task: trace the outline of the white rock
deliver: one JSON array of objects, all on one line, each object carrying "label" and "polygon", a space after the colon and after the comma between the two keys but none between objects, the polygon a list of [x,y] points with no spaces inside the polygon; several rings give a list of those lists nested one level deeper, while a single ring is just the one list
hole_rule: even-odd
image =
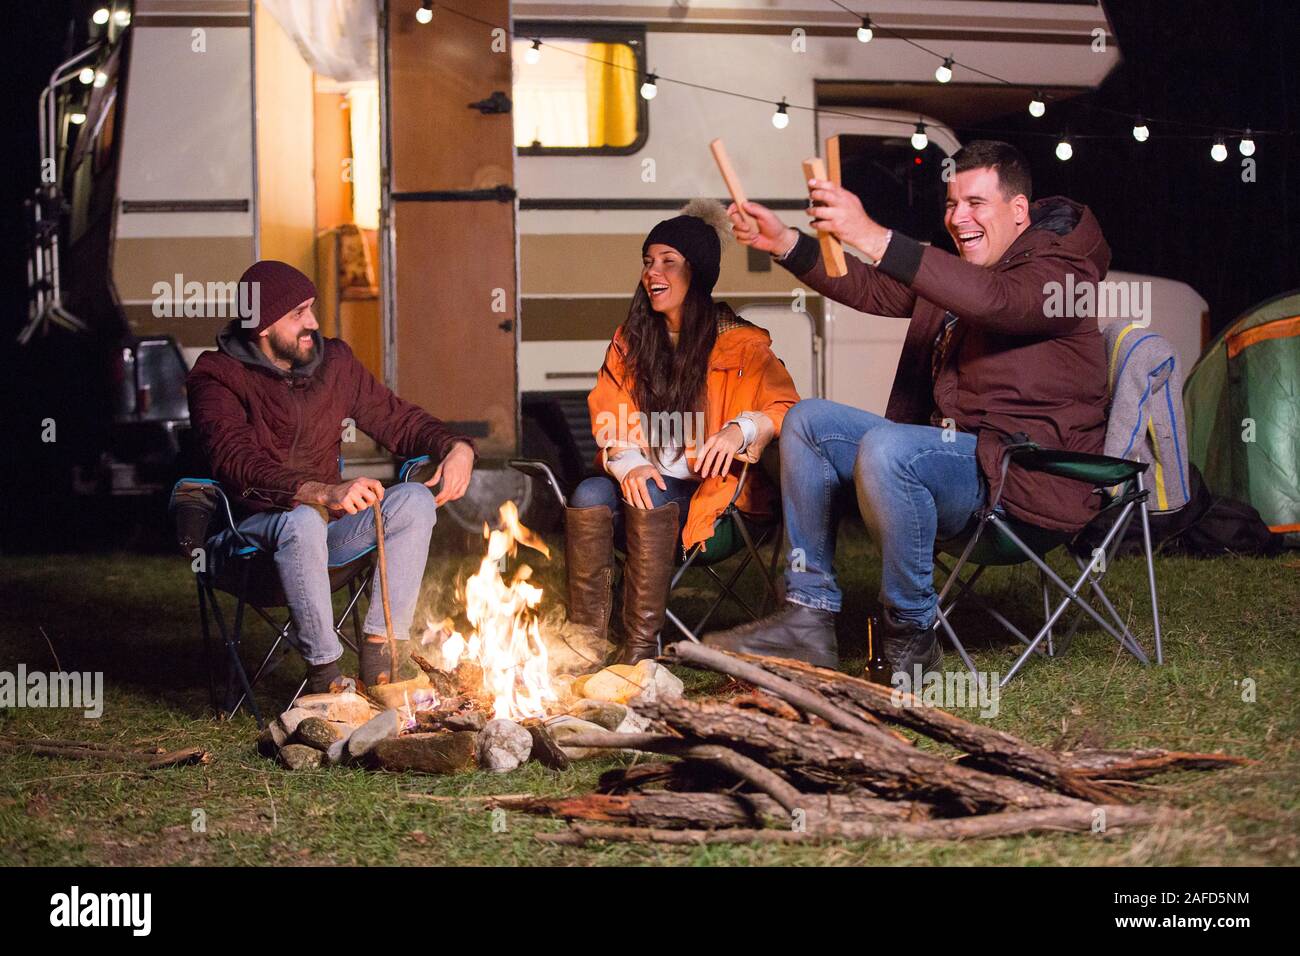
[{"label": "white rock", "polygon": [[626,715],[624,719],[615,730],[619,733],[641,733],[649,730],[651,723],[649,719],[638,714],[632,708],[628,707]]},{"label": "white rock", "polygon": [[347,740],[341,739],[335,741],[328,749],[325,753],[325,763],[330,766],[336,766],[344,761],[346,754]]},{"label": "white rock", "polygon": [[632,679],[643,687],[642,692],[629,699],[629,703],[639,700],[646,702],[678,699],[684,694],[684,683],[666,667],[653,660],[643,660],[636,667],[636,671]]},{"label": "white rock", "polygon": [[523,727],[507,719],[493,719],[485,725],[478,738],[478,761],[480,768],[497,772],[506,772],[516,768],[528,760],[533,746],[532,735]]},{"label": "white rock", "polygon": [[590,733],[609,733],[608,729],[598,724],[569,715],[561,715],[545,720],[545,726],[556,742],[570,759],[578,760],[607,755],[616,752],[605,748],[570,747],[565,742],[576,735]]},{"label": "white rock", "polygon": [[353,731],[346,741],[346,752],[348,757],[355,760],[369,752],[382,740],[398,736],[400,727],[398,711],[391,709],[380,713]]}]

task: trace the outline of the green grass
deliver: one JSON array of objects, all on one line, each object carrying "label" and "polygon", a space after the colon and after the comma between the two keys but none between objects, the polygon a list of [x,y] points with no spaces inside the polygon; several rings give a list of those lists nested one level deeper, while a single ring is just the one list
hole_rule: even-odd
[{"label": "green grass", "polygon": [[[564,824],[511,812],[505,832],[493,832],[491,813],[472,805],[415,801],[404,794],[584,793],[619,759],[584,763],[558,774],[532,764],[508,775],[468,774],[451,778],[377,774],[343,767],[291,774],[253,752],[254,723],[246,717],[220,723],[208,715],[192,580],[184,563],[168,557],[117,554],[0,558],[0,668],[55,669],[53,651],[63,669],[105,672],[105,715],[96,721],[63,710],[0,709],[0,732],[164,747],[203,746],[212,752],[211,764],[141,774],[81,761],[0,755],[0,864],[472,864],[515,865],[670,864],[1296,864],[1300,859],[1300,757],[1297,753],[1300,613],[1296,601],[1300,563],[1293,555],[1271,560],[1159,561],[1167,664],[1142,669],[1098,629],[1083,629],[1065,658],[1033,661],[1002,696],[995,726],[1043,745],[1224,750],[1259,760],[1255,766],[1216,773],[1178,773],[1152,779],[1149,798],[1191,811],[1186,822],[1128,834],[1039,836],[955,845],[891,840],[829,847],[558,847],[541,844],[533,836]],[[848,604],[840,622],[844,670],[862,671],[865,615],[873,613],[879,566],[862,535],[847,531],[838,559]],[[1027,572],[1010,570],[988,575],[982,593],[1027,628],[1039,599]],[[983,615],[973,612],[955,618],[982,669],[1004,672],[1016,653]],[[1122,612],[1139,621],[1145,612],[1142,566],[1134,560],[1114,565],[1107,588]],[[292,691],[302,670],[295,658],[270,677],[260,698],[269,712]],[[427,581],[432,596],[475,563],[472,559],[431,561]],[[562,593],[559,563],[533,562],[553,601]],[[718,686],[716,678],[686,674],[692,694]],[[1255,681],[1256,700],[1242,701],[1244,678]],[[206,816],[206,832],[194,830],[196,810]],[[265,649],[266,630],[259,629],[250,643]],[[1137,633],[1149,643],[1149,624],[1138,624]]]}]

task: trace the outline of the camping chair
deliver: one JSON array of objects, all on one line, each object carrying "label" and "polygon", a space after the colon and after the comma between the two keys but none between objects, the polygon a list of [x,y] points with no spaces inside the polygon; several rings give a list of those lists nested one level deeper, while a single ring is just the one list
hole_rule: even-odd
[{"label": "camping chair", "polygon": [[[750,463],[742,460],[742,467],[736,489],[726,507],[715,521],[712,536],[707,540],[682,551],[669,584],[669,602],[690,568],[702,569],[716,586],[717,592],[707,609],[692,628],[670,607],[666,608],[666,621],[674,625],[685,638],[696,642],[717,609],[729,598],[753,619],[757,619],[779,601],[776,582],[776,569],[780,554],[783,528],[779,512],[768,520],[741,512],[735,505],[749,477]],[[507,463],[513,468],[539,481],[550,490],[562,508],[567,508],[567,499],[550,467],[543,460],[513,459]],[[752,563],[759,571],[765,588],[763,600],[757,611],[734,589],[740,577]],[[774,441],[766,451],[758,466],[771,473],[770,462],[775,459],[776,450]],[[739,554],[741,558],[725,577],[719,572],[718,565]],[[615,561],[620,567],[626,558],[615,549]],[[761,549],[771,545],[771,555],[765,559]],[[660,634],[660,651],[665,642]]]},{"label": "camping chair", "polygon": [[[1053,627],[1072,604],[1081,611],[1064,640],[1068,643],[1085,614],[1145,665],[1151,661],[1100,585],[1135,513],[1140,516],[1153,624],[1156,664],[1164,663],[1148,514],[1148,492],[1142,482],[1147,463],[1099,455],[1044,449],[1019,434],[1004,446],[999,484],[987,506],[976,513],[971,524],[960,536],[936,543],[936,550],[958,558],[951,569],[936,555],[935,564],[948,575],[939,594],[937,620],[970,672],[978,673],[949,620],[956,603],[969,598],[1027,647],[999,683],[1003,688],[1045,641],[1048,656],[1056,656],[1058,639],[1054,638]],[[1010,517],[998,506],[1005,477],[1011,462],[1029,470],[1091,482],[1106,503],[1090,527],[1105,527],[1103,537],[1087,561],[1071,551],[1080,573],[1071,586],[1044,561],[1049,552],[1074,540],[1075,534],[1039,528]],[[1028,561],[1037,566],[1043,599],[1044,624],[1032,638],[1025,635],[1004,616],[970,590],[989,566],[1021,564]],[[1082,593],[1085,585],[1111,619],[1107,620]],[[1049,584],[1054,585],[1064,596],[1053,608]],[[967,563],[978,566],[965,580],[959,576]]]},{"label": "camping chair", "polygon": [[[210,620],[215,623],[226,652],[227,670],[224,703],[227,714],[233,718],[246,700],[260,729],[264,723],[252,689],[280,663],[274,656],[288,637],[292,622],[290,617],[278,623],[269,612],[288,605],[271,555],[240,537],[229,499],[218,482],[204,478],[181,478],[172,489],[169,511],[175,523],[177,544],[194,571],[210,701],[214,712],[220,712],[214,679]],[[373,574],[373,546],[349,563],[329,566],[331,595],[346,586],[349,600],[333,627],[341,642],[355,653],[362,638],[357,604]],[[249,608],[275,632],[274,640],[250,679],[240,653],[245,612]],[[205,547],[212,534],[231,529],[238,543],[233,553],[214,571]],[[236,598],[233,619],[228,623],[217,597],[218,590]],[[414,466],[428,459],[426,455],[405,463],[400,476],[404,481]],[[343,633],[343,624],[351,619],[352,638]],[[298,698],[306,684],[305,677],[290,700]]]}]

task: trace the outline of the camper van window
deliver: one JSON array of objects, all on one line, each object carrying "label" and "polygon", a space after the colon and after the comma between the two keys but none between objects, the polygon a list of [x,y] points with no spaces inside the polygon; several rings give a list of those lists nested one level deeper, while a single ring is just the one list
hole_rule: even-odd
[{"label": "camper van window", "polygon": [[647,111],[639,92],[641,68],[641,42],[635,38],[584,38],[564,37],[546,38],[540,48],[534,48],[533,40],[521,36],[513,41],[513,107],[515,144],[521,155],[592,153],[625,154],[637,151],[645,140]]},{"label": "camper van window", "polygon": [[890,137],[859,135],[841,135],[840,140],[843,185],[861,198],[864,205],[881,224],[923,241],[950,248],[951,242],[943,228],[946,186],[941,177],[944,151],[932,142],[925,150],[917,151],[906,136]]}]

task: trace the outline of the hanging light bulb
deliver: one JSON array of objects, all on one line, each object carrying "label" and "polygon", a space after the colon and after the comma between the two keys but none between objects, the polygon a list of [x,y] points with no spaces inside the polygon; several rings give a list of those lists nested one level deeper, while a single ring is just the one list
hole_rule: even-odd
[{"label": "hanging light bulb", "polygon": [[1139,114],[1133,127],[1132,133],[1136,141],[1140,142],[1145,142],[1149,139],[1150,133],[1149,129],[1143,116]]},{"label": "hanging light bulb", "polygon": [[524,57],[527,64],[535,64],[539,62],[541,57],[541,40],[534,40],[531,47],[526,50]]},{"label": "hanging light bulb", "polygon": [[1251,129],[1248,127],[1244,132],[1239,144],[1239,151],[1242,156],[1249,157],[1255,153],[1256,147]]},{"label": "hanging light bulb", "polygon": [[107,84],[108,78],[107,74],[103,71],[99,71],[94,74],[93,85],[96,88],[102,88]]},{"label": "hanging light bulb", "polygon": [[81,70],[78,75],[79,81],[84,85],[88,85],[93,82],[96,76],[96,71],[90,67],[86,67]]},{"label": "hanging light bulb", "polygon": [[928,145],[928,138],[924,122],[918,122],[911,137],[911,145],[918,151],[924,150]]},{"label": "hanging light bulb", "polygon": [[110,11],[106,8],[100,8],[95,10],[92,16],[92,22],[97,25],[103,25],[108,22],[110,15]]},{"label": "hanging light bulb", "polygon": [[1219,162],[1226,160],[1228,153],[1223,137],[1220,136],[1216,138],[1211,150],[1211,156],[1214,161]]},{"label": "hanging light bulb", "polygon": [[640,89],[640,93],[643,98],[647,100],[653,100],[657,94],[657,75],[653,73],[648,73]]},{"label": "hanging light bulb", "polygon": [[954,63],[954,59],[950,56],[944,58],[943,63],[935,70],[935,77],[938,82],[943,83],[947,83],[951,80],[953,75],[952,70]]},{"label": "hanging light bulb", "polygon": [[1028,106],[1028,111],[1031,116],[1037,118],[1041,118],[1045,113],[1045,103],[1042,91],[1038,89],[1035,93]]},{"label": "hanging light bulb", "polygon": [[772,116],[771,120],[774,127],[779,130],[785,129],[789,123],[789,116],[787,112],[787,105],[785,97],[777,104],[777,108]]},{"label": "hanging light bulb", "polygon": [[416,11],[415,16],[418,23],[425,24],[429,23],[433,20],[432,0],[423,0],[420,8]]},{"label": "hanging light bulb", "polygon": [[1070,160],[1073,154],[1073,149],[1068,136],[1064,134],[1055,149],[1055,156],[1062,162]]},{"label": "hanging light bulb", "polygon": [[113,12],[113,19],[116,25],[120,27],[125,27],[129,25],[131,21],[131,15],[128,9],[120,9]]},{"label": "hanging light bulb", "polygon": [[83,112],[75,112],[70,114],[69,121],[74,125],[83,125],[86,121],[86,114]]},{"label": "hanging light bulb", "polygon": [[873,31],[870,16],[863,16],[861,26],[856,30],[857,39],[864,44],[870,42],[873,37]]}]

